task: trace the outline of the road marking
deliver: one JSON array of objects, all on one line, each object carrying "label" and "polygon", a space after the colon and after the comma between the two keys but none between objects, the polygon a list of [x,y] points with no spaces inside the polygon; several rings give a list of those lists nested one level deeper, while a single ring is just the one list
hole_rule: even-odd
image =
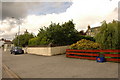
[{"label": "road marking", "polygon": [[5,64],[2,64],[3,68],[8,75],[8,76],[14,80],[22,80],[18,75],[11,70],[10,70],[9,66],[8,68]]}]

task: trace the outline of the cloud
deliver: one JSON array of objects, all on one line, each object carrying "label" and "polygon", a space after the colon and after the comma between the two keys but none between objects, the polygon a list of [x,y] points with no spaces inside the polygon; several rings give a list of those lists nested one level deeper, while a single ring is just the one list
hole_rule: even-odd
[{"label": "cloud", "polygon": [[[112,19],[117,19],[118,17],[117,18],[118,13],[116,7],[117,9],[118,0],[111,1],[107,0],[73,0],[71,6],[66,8],[65,12],[57,13],[53,12],[48,14],[40,15],[33,14],[35,15],[31,14],[27,14],[29,13],[28,8],[25,8],[24,10],[20,11],[19,11],[15,9],[16,12],[14,13],[12,12],[10,16],[14,14],[14,15],[19,16],[24,16],[24,18],[21,25],[20,24],[21,28],[21,33],[22,33],[26,30],[24,29],[29,29],[27,30],[36,34],[38,33],[38,30],[40,27],[47,26],[51,23],[51,21],[55,23],[63,23],[68,21],[69,20],[73,19],[73,20],[75,24],[75,28],[78,30],[86,30],[88,25],[96,26],[100,24],[98,23],[101,22],[104,20],[109,21],[107,22],[114,20]],[[0,35],[1,38],[3,36],[8,37],[7,35],[12,35],[9,37],[14,38],[13,37],[17,32],[18,28],[16,23],[16,28],[14,24],[13,27],[11,27],[9,26],[4,28],[2,27],[4,29],[0,29],[1,32],[4,31],[3,33],[5,34]],[[53,4],[55,7],[59,7],[62,6],[61,4],[59,5],[58,6]],[[37,9],[33,11],[36,12],[36,10],[38,10],[38,5],[36,7]],[[23,12],[20,14],[16,14],[20,12],[21,12]],[[40,5],[42,5],[43,4],[38,4]],[[31,8],[34,8],[32,7],[28,7]],[[19,6],[21,4],[20,2]],[[96,24],[94,25],[91,24]],[[6,13],[5,15],[7,15]]]},{"label": "cloud", "polygon": [[64,12],[66,9],[67,8],[72,4],[67,2],[66,3],[68,4],[64,5],[64,2],[3,2],[2,5],[2,15],[3,13],[2,18],[4,19],[8,17],[23,18],[27,16],[28,15],[34,14],[37,15],[43,15],[47,14],[56,13]]},{"label": "cloud", "polygon": [[5,19],[6,17],[10,17],[21,18],[22,17],[23,18],[27,16],[28,15],[28,11],[34,6],[36,6],[40,5],[40,3],[34,2],[3,2],[2,5],[2,18]]},{"label": "cloud", "polygon": [[117,19],[117,11],[113,10],[117,7],[117,2],[111,2],[108,0],[105,1],[101,0],[97,1],[99,0],[89,0],[91,1],[86,0],[82,1],[74,0],[72,6],[71,6],[66,10],[67,11],[59,14],[50,14],[37,16],[35,15],[29,15],[26,19],[27,22],[28,20],[27,25],[29,22],[31,26],[38,26],[37,28],[38,30],[38,27],[43,26],[47,26],[49,25],[51,21],[56,23],[60,22],[61,23],[67,21],[71,19],[73,19],[73,20],[76,25],[76,29],[84,29],[84,30],[86,29],[88,24],[91,24],[89,25],[93,24],[103,21],[103,20],[110,21],[114,19]]}]

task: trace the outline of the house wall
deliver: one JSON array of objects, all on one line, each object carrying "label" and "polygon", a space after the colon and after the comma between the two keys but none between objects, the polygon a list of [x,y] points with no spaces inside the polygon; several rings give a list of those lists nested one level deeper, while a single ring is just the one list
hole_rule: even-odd
[{"label": "house wall", "polygon": [[98,27],[96,28],[89,28],[86,33],[86,35],[93,37],[98,33],[99,33],[99,28]]},{"label": "house wall", "polygon": [[3,50],[6,51],[10,51],[10,49],[15,45],[13,44],[4,44],[4,46]]}]

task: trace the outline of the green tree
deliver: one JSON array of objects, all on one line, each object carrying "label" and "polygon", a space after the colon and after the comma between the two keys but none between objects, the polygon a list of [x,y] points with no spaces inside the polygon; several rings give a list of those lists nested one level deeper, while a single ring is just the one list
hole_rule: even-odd
[{"label": "green tree", "polygon": [[35,46],[39,44],[39,42],[37,41],[39,41],[38,37],[33,37],[35,38],[31,38],[29,41],[29,46]]},{"label": "green tree", "polygon": [[61,25],[58,23],[59,24],[51,23],[51,25],[49,25],[49,27],[40,28],[38,35],[40,42],[39,40],[40,44],[47,44],[51,43],[56,44],[65,45],[72,44],[72,43],[77,41],[78,40],[77,36],[78,38],[78,34],[76,33],[78,33],[76,29],[75,28],[73,21],[71,20],[72,21],[65,22],[65,23]]},{"label": "green tree", "polygon": [[106,21],[103,21],[102,25],[101,26],[100,31],[95,37],[96,41],[102,44],[103,45],[103,49],[120,49],[120,38],[119,25],[120,22],[118,21],[113,20],[113,21],[107,24]]},{"label": "green tree", "polygon": [[[27,46],[30,39],[34,37],[32,33],[27,32],[27,30],[24,32],[25,33],[15,37],[12,42],[16,45],[14,46],[22,46],[23,47]],[[18,38],[19,40],[19,45],[18,44]]]},{"label": "green tree", "polygon": [[39,33],[38,33],[37,37],[34,38],[29,41],[29,45],[49,45],[47,44],[52,43],[58,45],[69,45],[74,43],[77,42],[77,41],[82,39],[93,40],[93,38],[84,36],[79,34],[77,30],[75,28],[75,24],[74,26],[73,20],[68,20],[70,21],[66,22],[65,23],[60,25],[58,22],[58,24],[54,23],[52,23],[47,27],[45,27],[45,26],[39,29]]}]

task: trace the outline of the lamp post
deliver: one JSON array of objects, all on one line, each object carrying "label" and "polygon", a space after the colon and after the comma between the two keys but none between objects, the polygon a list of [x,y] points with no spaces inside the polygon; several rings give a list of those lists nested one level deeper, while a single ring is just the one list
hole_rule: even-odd
[{"label": "lamp post", "polygon": [[[18,46],[20,45],[19,37],[20,33],[20,25],[18,25]],[[18,24],[20,23],[20,19],[16,19],[18,20]],[[13,19],[15,18],[13,17],[12,17]]]},{"label": "lamp post", "polygon": [[18,27],[18,47],[20,44],[19,38],[20,32],[20,24]]}]

